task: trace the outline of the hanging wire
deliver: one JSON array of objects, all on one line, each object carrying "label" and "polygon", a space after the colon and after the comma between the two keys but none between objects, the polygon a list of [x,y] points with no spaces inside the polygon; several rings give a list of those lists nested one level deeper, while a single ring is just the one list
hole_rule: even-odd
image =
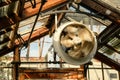
[{"label": "hanging wire", "polygon": [[33,3],[32,0],[30,0],[30,2],[32,6],[32,8],[35,8],[36,6],[36,0],[33,0]]},{"label": "hanging wire", "polygon": [[27,48],[29,44],[31,39],[31,36],[33,32],[38,19],[40,14],[41,14],[41,10],[43,6],[46,2],[46,0],[42,0],[41,5],[40,7],[37,15],[34,23],[30,34],[28,40],[27,44],[26,45]]}]

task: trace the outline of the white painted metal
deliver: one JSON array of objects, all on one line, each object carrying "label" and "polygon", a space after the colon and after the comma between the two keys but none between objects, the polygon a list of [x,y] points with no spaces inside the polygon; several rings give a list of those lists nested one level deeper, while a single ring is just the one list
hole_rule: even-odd
[{"label": "white painted metal", "polygon": [[[86,26],[77,22],[70,22],[63,24],[58,28],[54,34],[53,39],[53,45],[55,50],[58,54],[58,56],[59,56],[66,62],[70,64],[77,65],[81,65],[89,62],[94,56],[96,52],[97,48],[97,44],[96,37],[93,32],[89,30]],[[89,53],[89,54],[83,57],[78,58],[72,57],[67,53],[66,53],[61,44],[60,37],[61,39],[61,34],[66,27],[71,25],[75,25],[73,24],[78,25],[84,27],[89,31],[93,38],[93,41],[94,45],[92,49]],[[82,33],[81,35],[83,35]]]}]

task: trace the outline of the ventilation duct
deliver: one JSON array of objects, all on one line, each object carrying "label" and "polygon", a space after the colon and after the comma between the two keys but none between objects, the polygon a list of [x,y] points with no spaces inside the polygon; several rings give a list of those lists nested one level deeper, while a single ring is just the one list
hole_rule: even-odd
[{"label": "ventilation duct", "polygon": [[58,28],[54,34],[53,39],[53,44],[55,51],[56,53],[57,51],[58,56],[59,56],[66,62],[70,64],[79,65],[81,65],[89,62],[94,56],[96,52],[97,48],[97,44],[96,37],[93,32],[89,30],[86,26],[77,22],[68,22],[64,24],[63,24]]}]

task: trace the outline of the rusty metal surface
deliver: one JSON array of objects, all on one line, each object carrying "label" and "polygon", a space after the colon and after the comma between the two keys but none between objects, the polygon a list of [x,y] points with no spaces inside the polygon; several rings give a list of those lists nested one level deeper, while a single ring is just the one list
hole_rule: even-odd
[{"label": "rusty metal surface", "polygon": [[63,68],[59,69],[61,68],[57,68],[49,69],[50,68],[46,69],[36,69],[32,68],[34,69],[30,68],[20,68],[19,71],[21,73],[30,73],[28,72],[33,73],[39,73],[37,72],[42,73],[67,73],[72,71],[73,72],[77,72],[75,71],[81,72],[82,71],[83,73],[83,69],[79,68]]},{"label": "rusty metal surface", "polygon": [[[39,79],[37,78],[44,79],[48,78],[51,79],[65,79],[63,78],[68,79],[79,79],[83,78],[83,72],[84,70],[80,68],[65,68],[59,69],[61,68],[57,68],[49,69],[51,68],[45,69],[39,69],[25,68],[20,68],[19,70],[20,74],[22,74],[21,78],[22,77],[24,76],[24,79],[29,79],[27,78],[35,79]],[[34,76],[33,74],[34,72]]]},{"label": "rusty metal surface", "polygon": [[28,73],[20,74],[23,76],[20,76],[25,78],[23,79],[20,78],[20,80],[29,79],[60,79],[64,80],[69,79],[77,79],[84,80],[83,75],[80,73],[74,72],[70,72],[72,73],[33,73],[35,74]]}]

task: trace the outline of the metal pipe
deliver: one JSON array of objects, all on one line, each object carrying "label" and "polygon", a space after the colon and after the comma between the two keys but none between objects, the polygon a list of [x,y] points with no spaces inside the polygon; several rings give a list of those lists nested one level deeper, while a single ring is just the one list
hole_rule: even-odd
[{"label": "metal pipe", "polygon": [[67,62],[55,61],[43,62],[17,62],[13,61],[15,62],[11,62],[11,64],[17,64],[15,63],[26,64],[43,64],[47,63],[52,64],[53,63],[54,64],[58,64],[62,63],[63,64]]},{"label": "metal pipe", "polygon": [[[101,68],[97,68],[93,67],[95,68],[91,67],[87,69],[103,69]],[[113,68],[102,68],[105,69],[115,69]]]},{"label": "metal pipe", "polygon": [[58,23],[57,14],[55,14],[55,29],[56,31],[58,26],[57,25]]},{"label": "metal pipe", "polygon": [[103,63],[101,61],[102,73],[102,80],[104,80],[104,72]]},{"label": "metal pipe", "polygon": [[54,53],[54,60],[56,63],[56,59],[57,55],[56,57],[57,53],[55,51]]},{"label": "metal pipe", "polygon": [[120,72],[118,71],[119,80],[120,80]]},{"label": "metal pipe", "polygon": [[90,80],[90,76],[89,65],[88,66],[88,78],[86,79]]},{"label": "metal pipe", "polygon": [[42,12],[41,17],[48,15],[56,14],[61,13],[77,13],[84,14],[90,16],[96,17],[102,19],[104,19],[102,17],[97,15],[93,14],[83,11],[77,10],[78,11],[66,10],[58,10],[60,11],[55,11],[43,13]]},{"label": "metal pipe", "polygon": [[0,68],[14,68],[12,67],[4,66],[0,66]]}]

